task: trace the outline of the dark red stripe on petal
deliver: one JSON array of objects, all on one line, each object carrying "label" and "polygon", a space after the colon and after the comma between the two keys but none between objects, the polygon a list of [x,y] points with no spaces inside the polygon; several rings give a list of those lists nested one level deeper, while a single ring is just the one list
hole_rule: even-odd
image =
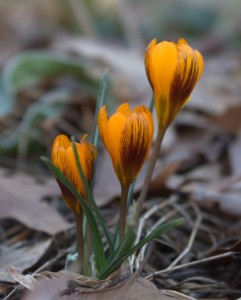
[{"label": "dark red stripe on petal", "polygon": [[198,59],[196,54],[194,50],[190,49],[189,51],[178,51],[178,61],[176,69],[171,86],[170,93],[171,105],[170,110],[172,110],[172,107],[175,108],[175,113],[179,111],[183,105],[190,95],[197,82],[198,78],[199,70]]},{"label": "dark red stripe on petal", "polygon": [[129,119],[127,120],[126,124],[122,133],[120,144],[121,148],[120,149],[120,159],[122,172],[122,176],[124,177],[125,184],[131,184],[136,177],[142,166],[147,156],[150,149],[150,138],[152,138],[148,124],[146,120],[141,113],[133,113]]}]

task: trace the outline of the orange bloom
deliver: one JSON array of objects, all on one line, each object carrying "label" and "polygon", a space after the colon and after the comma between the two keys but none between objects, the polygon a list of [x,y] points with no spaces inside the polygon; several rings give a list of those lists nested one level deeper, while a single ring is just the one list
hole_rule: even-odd
[{"label": "orange bloom", "polygon": [[[80,194],[87,200],[86,192],[85,191],[84,186],[80,177],[75,159],[74,150],[71,142],[66,135],[61,134],[56,137],[52,147],[52,161],[54,165],[60,169],[60,170],[69,180],[75,187]],[[95,146],[82,139],[78,144],[76,141],[76,147],[83,172],[90,185],[93,173],[95,158],[96,160],[97,152]],[[57,179],[60,188],[64,199],[68,207],[75,213],[79,214],[81,211],[81,206],[79,202],[73,194]]]},{"label": "orange bloom", "polygon": [[98,126],[101,137],[105,146],[111,157],[115,172],[122,186],[129,186],[134,181],[142,166],[148,154],[152,144],[153,134],[153,122],[151,113],[145,106],[137,106],[131,113],[129,104],[125,103],[118,108],[115,114],[114,114],[108,119],[105,105],[100,110],[98,117]]},{"label": "orange bloom", "polygon": [[177,44],[165,41],[158,43],[154,38],[147,47],[145,54],[145,65],[147,76],[154,92],[154,97],[157,114],[159,125],[165,128],[169,126],[188,99],[193,89],[200,78],[203,70],[203,60],[201,54],[196,50],[191,48],[184,39],[180,39]]}]

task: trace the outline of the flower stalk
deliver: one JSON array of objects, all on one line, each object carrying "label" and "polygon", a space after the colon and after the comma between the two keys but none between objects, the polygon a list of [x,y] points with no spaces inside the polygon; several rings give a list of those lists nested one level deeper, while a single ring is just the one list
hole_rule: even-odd
[{"label": "flower stalk", "polygon": [[160,149],[163,139],[166,129],[159,126],[157,136],[152,153],[150,157],[143,185],[139,198],[137,202],[136,213],[136,219],[138,223],[139,221],[140,215],[142,211],[143,205],[147,195],[152,176],[155,166],[159,153]]},{"label": "flower stalk", "polygon": [[124,239],[126,227],[126,223],[127,205],[127,200],[128,196],[129,186],[125,185],[122,185],[121,188],[121,195],[120,212],[120,222],[119,233],[120,241]]},{"label": "flower stalk", "polygon": [[86,270],[84,259],[84,247],[83,228],[83,213],[82,210],[80,214],[75,214],[76,228],[76,233],[77,251],[78,255],[77,264],[78,264],[77,268],[80,273],[81,274],[85,274],[85,268]]}]

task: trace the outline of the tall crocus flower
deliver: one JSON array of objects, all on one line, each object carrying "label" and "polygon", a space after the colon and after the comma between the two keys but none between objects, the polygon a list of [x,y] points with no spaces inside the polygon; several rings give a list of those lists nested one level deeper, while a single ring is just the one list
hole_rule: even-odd
[{"label": "tall crocus flower", "polygon": [[128,190],[131,184],[135,179],[144,163],[145,159],[146,159],[152,144],[153,134],[153,122],[151,113],[145,106],[138,106],[131,112],[129,104],[125,103],[118,108],[115,114],[114,114],[108,119],[105,105],[101,108],[98,117],[98,124],[99,132],[105,146],[111,157],[115,172],[121,184],[122,191],[121,202],[121,222],[120,237],[123,238],[125,231],[126,205],[126,201]]},{"label": "tall crocus flower", "polygon": [[154,38],[147,47],[145,54],[145,65],[147,76],[154,92],[154,97],[158,120],[160,126],[167,128],[188,99],[193,89],[200,78],[203,70],[203,60],[201,54],[196,50],[191,48],[184,39],[181,39],[176,43],[164,41],[159,43]]},{"label": "tall crocus flower", "polygon": [[157,137],[151,158],[147,170],[145,179],[141,193],[137,203],[137,218],[139,217],[142,209],[143,203],[146,197],[148,189],[158,155],[164,134],[166,130],[186,102],[188,100],[193,89],[200,78],[203,70],[203,60],[201,54],[196,50],[191,48],[184,39],[179,39],[178,43],[164,41],[159,43],[154,38],[147,47],[145,54],[145,65],[147,76],[153,90],[154,98],[158,121],[159,124]]},{"label": "tall crocus flower", "polygon": [[[52,147],[52,161],[55,166],[58,167],[74,186],[84,199],[88,200],[84,186],[79,174],[72,143],[66,135],[61,134],[56,137]],[[77,241],[78,257],[77,264],[78,271],[82,272],[84,267],[84,251],[83,228],[83,212],[80,204],[78,200],[70,190],[63,184],[57,179],[60,188],[65,202],[70,209],[74,212],[76,221],[76,233]],[[84,175],[87,181],[90,185],[92,177],[94,168],[94,163],[97,153],[95,146],[82,139],[79,143],[75,143],[78,156],[81,167]]]},{"label": "tall crocus flower", "polygon": [[[52,160],[53,164],[57,166],[62,172],[70,181],[84,198],[87,199],[86,191],[85,191],[83,183],[80,177],[75,159],[74,150],[71,142],[66,135],[60,134],[55,139],[52,149]],[[88,183],[90,184],[92,177],[94,166],[94,162],[97,154],[95,146],[86,141],[83,138],[79,143],[75,143],[78,155],[83,172],[86,178]],[[80,213],[81,209],[80,203],[75,197],[62,183],[58,181],[64,199],[68,207],[75,213]]]}]

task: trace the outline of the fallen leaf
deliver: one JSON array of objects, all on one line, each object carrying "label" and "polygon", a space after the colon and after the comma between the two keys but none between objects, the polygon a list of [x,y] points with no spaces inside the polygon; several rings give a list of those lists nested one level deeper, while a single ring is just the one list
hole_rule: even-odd
[{"label": "fallen leaf", "polygon": [[197,300],[197,299],[183,294],[179,292],[171,290],[162,290],[162,292],[165,296],[166,295],[170,297],[170,300],[172,299],[187,300]]},{"label": "fallen leaf", "polygon": [[37,283],[33,291],[27,293],[23,300],[33,300],[31,299],[40,300],[75,300],[80,299],[93,300],[97,299],[102,300],[112,299],[113,300],[150,300],[154,299],[161,300],[177,300],[182,298],[170,296],[165,296],[162,292],[158,290],[156,286],[148,280],[141,278],[134,280],[127,281],[118,285],[114,286],[110,288],[98,290],[82,288],[69,289],[69,294],[68,289],[64,291],[65,286],[69,278],[64,276],[50,281],[43,280]]},{"label": "fallen leaf", "polygon": [[164,165],[161,169],[161,170],[154,178],[151,183],[149,187],[149,192],[152,193],[157,193],[166,189],[167,189],[166,184],[167,180],[177,171],[180,166],[182,162],[181,160],[177,161],[171,162],[168,164]]},{"label": "fallen leaf", "polygon": [[1,192],[0,197],[0,204],[1,208],[0,213],[0,219],[12,218],[22,223],[26,226],[37,231],[44,232],[48,234],[53,235],[59,232],[69,229],[72,225],[66,222],[62,216],[52,207],[47,203],[40,200],[45,196],[59,195],[59,189],[54,179],[48,178],[42,182],[39,182],[32,177],[22,174],[16,174],[12,176],[7,176],[4,170],[0,170],[0,188]]},{"label": "fallen leaf", "polygon": [[187,103],[187,107],[207,113],[213,115],[224,115],[231,106],[240,105],[240,71],[239,73],[240,57],[237,55],[230,55],[226,53],[222,53],[214,57],[206,58],[204,72],[200,81],[195,88],[192,94],[191,99],[192,100]]},{"label": "fallen leaf", "polygon": [[59,296],[59,291],[65,287],[66,287],[67,283],[67,278],[63,276],[63,277],[52,280],[48,280],[43,279],[37,282],[37,283],[34,287],[33,291],[29,292],[26,293],[22,300],[60,300],[60,299],[64,300],[64,298]]},{"label": "fallen leaf", "polygon": [[226,111],[222,114],[220,115],[210,116],[210,115],[206,117],[209,121],[209,123],[215,124],[218,128],[230,134],[236,134],[240,131],[241,127],[241,117],[240,119],[241,111],[241,105],[233,105],[229,107],[228,107]]},{"label": "fallen leaf", "polygon": [[26,270],[33,266],[43,255],[49,247],[53,239],[49,239],[36,242],[35,244],[30,244],[17,247],[15,246],[10,247],[2,246],[1,249],[1,253],[0,276],[0,281],[9,282],[15,282],[15,278],[12,275],[14,274],[11,271],[13,269],[21,273]]},{"label": "fallen leaf", "polygon": [[17,271],[11,267],[9,267],[7,271],[11,274],[14,280],[26,288],[32,290],[33,286],[37,281],[34,277],[33,275],[29,274],[24,275]]},{"label": "fallen leaf", "polygon": [[237,217],[241,215],[241,176],[229,176],[231,177],[223,178],[217,180],[217,178],[210,181],[200,182],[202,181],[192,181],[187,183],[182,186],[181,191],[184,192],[189,193],[192,200],[198,202],[201,206],[206,207],[210,209],[215,209],[216,212],[218,207],[223,213],[232,215]]}]

